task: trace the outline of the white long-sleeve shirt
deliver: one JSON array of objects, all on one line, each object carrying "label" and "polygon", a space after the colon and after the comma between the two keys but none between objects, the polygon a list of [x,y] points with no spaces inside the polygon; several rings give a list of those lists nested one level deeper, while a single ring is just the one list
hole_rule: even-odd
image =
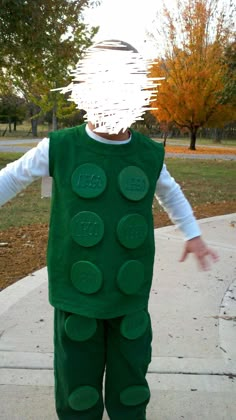
[{"label": "white long-sleeve shirt", "polygon": [[[49,138],[44,138],[38,145],[27,152],[19,159],[9,164],[0,171],[0,206],[1,206],[15,196],[22,190],[35,180],[41,177],[45,177],[49,176]],[[164,164],[156,185],[156,197],[161,205],[166,211],[173,222],[183,233],[186,240],[188,240],[201,235],[199,227],[195,218],[191,207],[188,201],[185,197],[179,185],[170,174]],[[116,141],[104,139],[93,132],[86,126],[87,134],[96,141],[117,146],[117,145],[127,143],[132,140],[131,137],[125,141]]]}]

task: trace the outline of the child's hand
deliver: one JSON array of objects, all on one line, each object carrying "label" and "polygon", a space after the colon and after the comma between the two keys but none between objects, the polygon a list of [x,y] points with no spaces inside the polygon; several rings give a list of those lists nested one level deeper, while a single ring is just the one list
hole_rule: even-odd
[{"label": "child's hand", "polygon": [[217,253],[211,249],[207,247],[207,246],[200,236],[199,236],[187,241],[186,242],[184,250],[184,251],[180,260],[180,262],[181,262],[185,261],[189,253],[193,253],[195,256],[201,269],[205,271],[209,269],[210,269],[210,261],[211,259],[214,263],[215,262],[219,259]]}]

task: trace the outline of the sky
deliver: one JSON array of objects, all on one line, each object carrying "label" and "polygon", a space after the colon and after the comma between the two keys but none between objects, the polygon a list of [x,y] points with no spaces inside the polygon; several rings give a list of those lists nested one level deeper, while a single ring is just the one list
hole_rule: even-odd
[{"label": "sky", "polygon": [[[94,40],[98,41],[106,39],[118,39],[130,43],[139,50],[139,52],[148,57],[153,58],[155,55],[155,49],[151,41],[146,32],[151,29],[152,22],[155,18],[157,10],[163,4],[162,0],[146,0],[142,1],[138,0],[102,0],[102,4],[94,9],[90,9],[85,12],[85,21],[90,24],[100,26],[99,32]],[[171,0],[167,0],[167,4],[171,2]]]},{"label": "sky", "polygon": [[[93,9],[89,8],[84,13],[86,23],[90,24],[93,26],[100,26],[99,34],[94,38],[94,42],[106,39],[119,39],[127,42],[133,45],[141,53],[148,58],[156,58],[158,49],[161,52],[162,46],[156,46],[147,34],[147,31],[152,32],[152,24],[155,19],[155,23],[154,27],[158,25],[156,17],[157,12],[162,6],[164,2],[167,5],[168,9],[175,9],[176,0],[101,0],[101,5]],[[225,3],[229,5],[230,0],[219,0],[219,5]]]}]

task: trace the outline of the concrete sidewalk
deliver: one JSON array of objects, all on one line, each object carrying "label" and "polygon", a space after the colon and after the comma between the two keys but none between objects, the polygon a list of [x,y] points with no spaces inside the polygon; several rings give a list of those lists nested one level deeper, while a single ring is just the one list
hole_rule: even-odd
[{"label": "concrete sidewalk", "polygon": [[[148,411],[147,420],[174,420],[178,419],[193,420],[236,420],[236,223],[236,214],[200,220],[204,239],[219,253],[220,261],[214,265],[211,271],[205,272],[199,271],[191,255],[185,263],[177,263],[183,247],[181,234],[172,226],[155,230],[156,254],[155,269],[150,304],[154,332],[153,345],[153,356],[148,375],[152,396]],[[2,291],[0,297],[0,420],[53,420],[57,418],[54,409],[53,386],[53,375],[52,310],[47,301],[47,276],[46,269],[42,269]]]}]

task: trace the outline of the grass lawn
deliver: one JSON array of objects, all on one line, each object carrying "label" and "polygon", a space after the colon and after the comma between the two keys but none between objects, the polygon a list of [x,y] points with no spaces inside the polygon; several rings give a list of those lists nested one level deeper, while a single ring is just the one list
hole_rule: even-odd
[{"label": "grass lawn", "polygon": [[[37,180],[30,185],[24,190],[18,194],[18,196],[14,198],[3,206],[1,209],[0,218],[0,230],[5,230],[10,227],[17,226],[24,226],[30,224],[42,223],[46,223],[49,221],[50,199],[46,198],[41,198],[41,180]],[[19,158],[23,154],[17,153],[0,153],[0,169],[4,167],[6,164],[11,162]]]},{"label": "grass lawn", "polygon": [[41,191],[41,180],[39,180],[34,182],[24,190],[16,197],[4,205],[1,209],[0,226],[0,230],[5,230],[10,227],[23,226],[31,224],[48,223],[49,219],[50,203],[50,198],[41,198],[40,189]]},{"label": "grass lawn", "polygon": [[170,172],[181,186],[183,191],[193,206],[205,203],[228,201],[236,200],[235,176],[236,172],[236,161],[230,161],[220,160],[220,156],[218,160],[209,160],[170,158],[166,160],[167,166]]},{"label": "grass lawn", "polygon": [[[32,135],[30,122],[25,121],[21,124],[18,124],[17,127],[16,131],[9,132],[8,130],[5,132],[6,128],[8,127],[7,124],[0,124],[0,141],[3,140],[18,139],[23,138],[30,139],[35,137]],[[38,137],[39,139],[45,137],[48,133],[48,125],[46,124],[39,124],[38,127]],[[3,136],[4,131],[5,133]]]},{"label": "grass lawn", "polygon": [[[166,163],[169,170],[172,175],[181,186],[186,196],[193,207],[203,204],[207,204],[228,201],[236,201],[235,177],[236,169],[236,161],[214,160],[201,160],[174,158],[167,158]],[[50,203],[50,199],[46,198],[41,198],[41,179],[33,183],[12,200],[4,205],[1,209],[0,226],[0,230],[5,230],[10,227],[41,223],[48,223],[49,219]],[[22,155],[18,153],[0,153],[0,168],[4,167],[7,163],[13,161]]]}]

